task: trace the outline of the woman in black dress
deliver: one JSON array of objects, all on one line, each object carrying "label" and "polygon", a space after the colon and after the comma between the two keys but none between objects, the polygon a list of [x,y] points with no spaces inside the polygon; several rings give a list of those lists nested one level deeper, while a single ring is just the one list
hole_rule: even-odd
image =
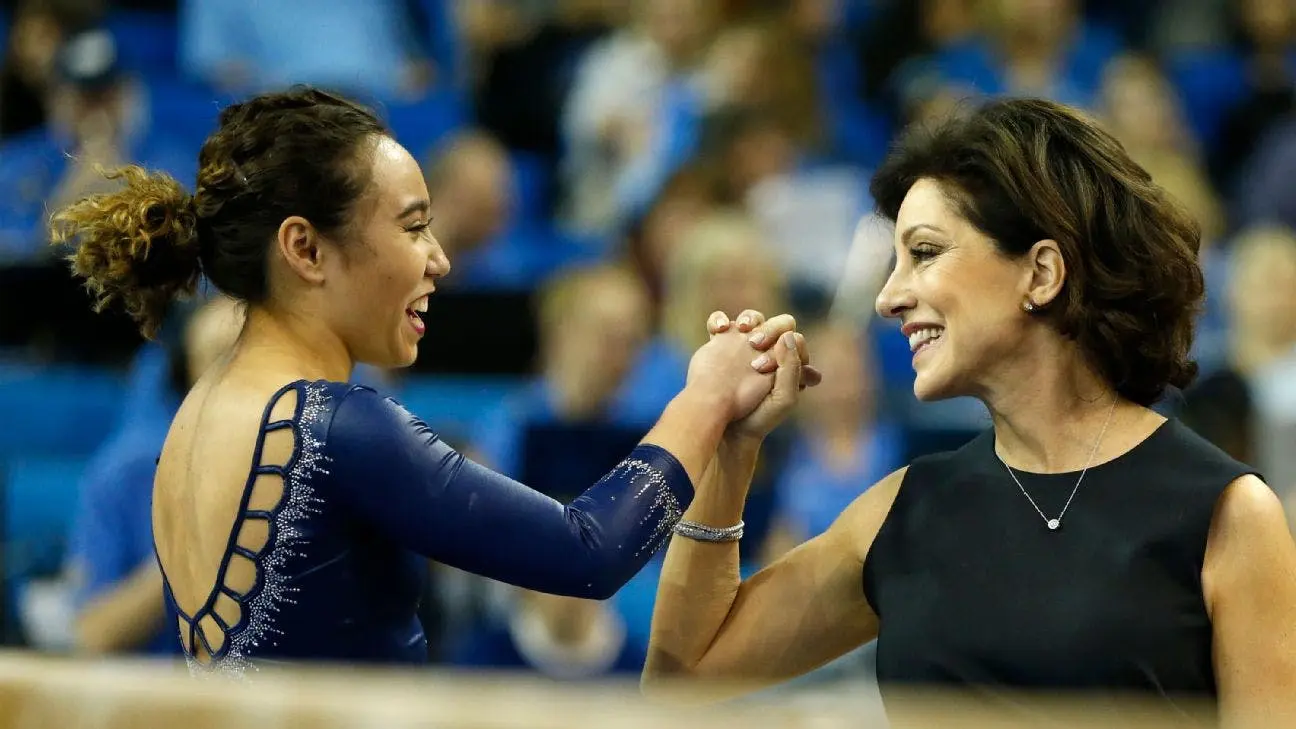
[{"label": "woman in black dress", "polygon": [[896,223],[895,267],[876,301],[879,314],[899,320],[914,353],[915,395],[925,401],[972,395],[985,404],[993,426],[958,451],[920,458],[868,489],[829,530],[743,582],[736,545],[721,528],[737,522],[760,438],[783,416],[783,402],[770,401],[731,430],[706,478],[724,482],[721,488],[702,487],[670,546],[658,594],[645,686],[651,689],[672,676],[721,678],[752,689],[798,676],[877,637],[878,678],[893,721],[904,715],[893,689],[923,686],[1004,699],[1033,691],[1146,696],[1174,712],[1199,700],[1230,724],[1296,725],[1296,551],[1279,500],[1258,474],[1150,407],[1168,388],[1188,385],[1197,369],[1188,356],[1204,284],[1197,260],[1199,230],[1112,138],[1075,112],[1050,102],[1022,99],[994,101],[936,127],[909,133],[874,178],[872,189],[882,214]]}]

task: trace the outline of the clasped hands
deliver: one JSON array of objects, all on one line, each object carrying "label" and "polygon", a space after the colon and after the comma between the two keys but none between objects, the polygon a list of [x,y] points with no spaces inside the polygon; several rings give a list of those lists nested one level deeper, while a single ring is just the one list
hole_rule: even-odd
[{"label": "clasped hands", "polygon": [[768,319],[760,312],[746,309],[733,321],[723,312],[715,312],[706,320],[710,340],[696,351],[690,362],[686,387],[703,388],[718,398],[728,417],[730,434],[762,438],[780,424],[795,404],[802,389],[819,384],[822,374],[809,364],[809,352],[803,335],[797,332],[795,317],[785,314]]}]

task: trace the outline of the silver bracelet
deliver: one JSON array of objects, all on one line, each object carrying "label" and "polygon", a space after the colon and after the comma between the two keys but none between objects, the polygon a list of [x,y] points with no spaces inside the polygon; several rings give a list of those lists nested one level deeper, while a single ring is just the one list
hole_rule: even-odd
[{"label": "silver bracelet", "polygon": [[740,520],[736,525],[723,528],[718,528],[690,521],[681,521],[677,523],[673,530],[675,534],[698,541],[713,542],[729,542],[741,540],[744,532],[744,522]]}]

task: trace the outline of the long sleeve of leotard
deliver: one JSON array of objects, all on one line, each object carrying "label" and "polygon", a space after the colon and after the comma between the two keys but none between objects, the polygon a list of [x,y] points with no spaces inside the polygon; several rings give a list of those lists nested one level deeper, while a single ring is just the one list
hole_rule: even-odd
[{"label": "long sleeve of leotard", "polygon": [[353,388],[337,403],[324,448],[330,490],[355,517],[371,524],[388,538],[428,558],[480,575],[536,591],[598,599],[610,597],[646,564],[662,545],[692,498],[692,485],[682,465],[671,454],[656,446],[640,445],[604,477],[567,505],[469,460],[441,440],[425,424],[394,401],[366,388]]}]

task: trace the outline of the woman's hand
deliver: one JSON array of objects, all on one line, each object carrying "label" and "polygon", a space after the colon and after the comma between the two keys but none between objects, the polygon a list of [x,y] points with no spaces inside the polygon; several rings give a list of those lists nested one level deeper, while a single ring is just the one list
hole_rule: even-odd
[{"label": "woman's hand", "polygon": [[786,314],[767,320],[760,311],[748,310],[741,313],[734,324],[721,313],[713,314],[708,323],[708,330],[712,337],[735,330],[747,337],[750,347],[763,353],[754,360],[753,366],[761,372],[775,372],[776,383],[758,405],[747,415],[734,422],[727,431],[727,437],[762,439],[785,419],[797,402],[799,391],[808,386],[816,386],[822,379],[822,374],[809,364],[810,355],[803,336],[796,332],[796,318]]}]

